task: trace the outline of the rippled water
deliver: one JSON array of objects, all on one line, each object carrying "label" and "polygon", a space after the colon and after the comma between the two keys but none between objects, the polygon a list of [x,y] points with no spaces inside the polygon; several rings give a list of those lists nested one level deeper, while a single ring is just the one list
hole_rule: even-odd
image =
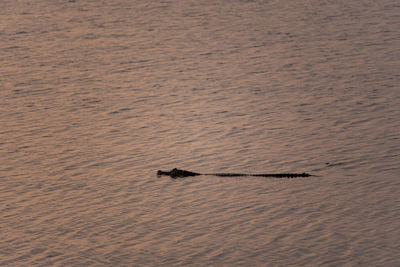
[{"label": "rippled water", "polygon": [[[400,242],[400,73],[400,4],[396,1],[315,1],[193,1],[128,1],[54,0],[22,1],[0,0],[0,266],[177,266],[239,266],[318,266],[399,266]],[[307,172],[317,175],[309,178],[287,179],[201,176],[183,179],[160,178],[156,176],[157,169],[168,170],[175,167],[200,172]]]}]

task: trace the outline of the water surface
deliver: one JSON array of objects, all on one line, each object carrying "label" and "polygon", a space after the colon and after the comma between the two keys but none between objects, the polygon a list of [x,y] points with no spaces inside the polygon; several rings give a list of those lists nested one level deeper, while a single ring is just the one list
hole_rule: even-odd
[{"label": "water surface", "polygon": [[[400,160],[400,5],[394,1],[179,1],[117,1],[63,0],[19,1],[1,0],[0,8],[0,265],[7,266],[288,266],[398,266],[400,249]],[[248,173],[309,172],[316,177],[295,179],[274,179],[258,177],[230,177],[201,176],[185,179],[157,178],[156,171],[175,167],[200,172],[244,172]]]}]

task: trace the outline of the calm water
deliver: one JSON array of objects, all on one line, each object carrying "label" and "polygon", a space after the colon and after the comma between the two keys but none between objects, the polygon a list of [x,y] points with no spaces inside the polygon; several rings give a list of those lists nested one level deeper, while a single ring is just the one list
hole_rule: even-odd
[{"label": "calm water", "polygon": [[[301,1],[212,1],[176,0],[166,1],[20,0],[0,0],[0,266],[270,266],[400,266],[400,2],[391,0]],[[157,178],[156,171],[175,167],[200,172],[308,172],[318,176],[309,178],[283,179],[202,176],[184,179]]]}]

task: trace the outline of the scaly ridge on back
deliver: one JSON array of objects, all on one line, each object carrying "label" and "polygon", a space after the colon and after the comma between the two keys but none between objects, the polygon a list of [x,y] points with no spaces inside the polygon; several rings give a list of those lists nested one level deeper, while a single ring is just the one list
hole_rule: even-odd
[{"label": "scaly ridge on back", "polygon": [[311,174],[305,173],[288,173],[266,174],[255,174],[233,173],[217,173],[203,174],[174,168],[170,171],[164,171],[158,170],[157,173],[158,176],[165,175],[173,177],[171,178],[185,177],[203,175],[210,175],[222,177],[231,177],[246,176],[265,177],[286,178],[307,177],[313,176]]}]

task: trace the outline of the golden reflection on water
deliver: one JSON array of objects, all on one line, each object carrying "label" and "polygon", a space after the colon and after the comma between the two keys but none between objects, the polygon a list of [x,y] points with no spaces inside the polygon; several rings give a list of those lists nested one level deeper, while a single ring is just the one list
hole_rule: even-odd
[{"label": "golden reflection on water", "polygon": [[[289,265],[398,265],[398,204],[399,107],[397,44],[398,7],[390,1],[380,0],[373,4],[354,1],[344,3],[235,1],[215,3],[184,1],[153,3],[121,0],[110,3],[87,1],[2,1],[0,26],[0,161],[0,229],[0,265],[10,266],[29,265],[151,265]],[[203,173],[222,172],[264,173],[269,172],[309,172],[318,176],[305,179],[278,179],[201,176],[189,179],[157,178],[156,169],[169,170],[175,167]]]}]

